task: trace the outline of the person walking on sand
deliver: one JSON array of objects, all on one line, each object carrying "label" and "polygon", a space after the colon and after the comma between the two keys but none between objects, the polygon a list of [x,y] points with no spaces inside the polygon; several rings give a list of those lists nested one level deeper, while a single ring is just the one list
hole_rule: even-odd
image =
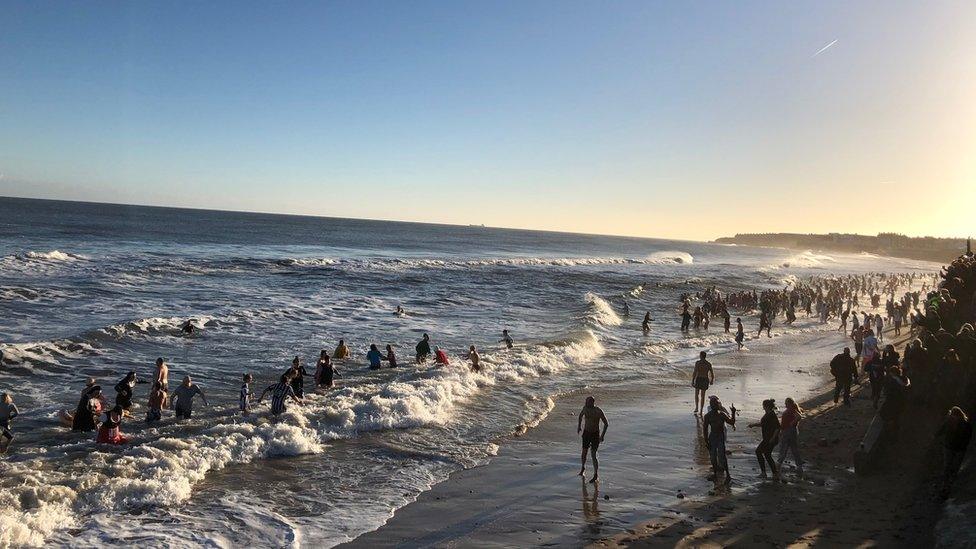
[{"label": "person walking on sand", "polygon": [[[602,409],[596,406],[594,397],[588,396],[578,418],[577,433],[582,435],[581,469],[578,475],[584,478],[588,451],[592,458],[594,473],[589,482],[594,484],[598,479],[598,472],[599,464],[597,456],[599,445],[603,442],[609,423]],[[603,425],[601,433],[600,428],[601,421]]]},{"label": "person walking on sand", "polygon": [[512,349],[514,346],[514,340],[510,335],[508,329],[503,329],[502,333],[503,337],[499,342],[505,343],[508,349]]},{"label": "person walking on sand", "polygon": [[760,322],[758,334],[760,337],[763,330],[766,330],[767,334],[767,337],[772,337],[770,332],[771,328],[771,322],[768,314],[764,309],[760,316]]},{"label": "person walking on sand", "polygon": [[298,398],[295,394],[290,384],[287,374],[282,374],[279,381],[266,388],[258,398],[257,403],[261,402],[266,394],[270,392],[272,394],[271,411],[272,415],[278,416],[286,411],[286,402],[289,398],[298,404],[302,404],[302,399]]},{"label": "person walking on sand", "polygon": [[188,375],[183,378],[182,384],[174,391],[173,400],[173,406],[176,419],[190,419],[192,416],[192,402],[194,397],[198,394],[201,396],[205,405],[210,406],[205,395],[198,385],[194,384]]},{"label": "person walking on sand", "polygon": [[11,430],[11,421],[19,415],[19,411],[12,398],[9,393],[2,393],[0,396],[0,454],[5,454],[14,437]]},{"label": "person walking on sand", "polygon": [[803,477],[803,462],[799,452],[799,443],[798,439],[799,435],[798,427],[799,423],[802,418],[802,411],[792,398],[786,398],[785,401],[786,410],[782,414],[780,422],[780,447],[777,465],[780,471],[781,471],[788,452],[792,453],[793,459],[796,465],[798,476]]},{"label": "person walking on sand", "polygon": [[709,454],[713,472],[707,480],[717,480],[720,473],[724,471],[726,476],[724,483],[729,485],[732,481],[726,453],[726,447],[727,431],[725,425],[735,425],[735,419],[734,414],[730,416],[722,404],[718,396],[713,395],[709,397],[709,412],[703,416],[703,435]]},{"label": "person walking on sand", "polygon": [[844,404],[848,406],[851,404],[850,397],[850,391],[852,383],[857,377],[857,367],[849,347],[845,347],[842,353],[836,355],[830,362],[830,372],[835,381],[835,388],[833,396],[834,405],[838,403],[841,393],[843,397]]},{"label": "person walking on sand", "polygon": [[147,405],[147,412],[146,421],[147,425],[151,425],[156,422],[161,420],[162,416],[162,410],[168,406],[168,395],[166,390],[159,381],[153,383],[153,387],[150,393]]},{"label": "person walking on sand", "polygon": [[952,485],[964,460],[967,449],[971,439],[973,430],[971,422],[962,409],[954,405],[949,411],[943,424],[936,433],[936,437],[942,437],[944,449],[944,469],[940,497],[944,499],[948,497]]},{"label": "person walking on sand", "polygon": [[714,383],[714,372],[711,364],[706,358],[706,351],[700,351],[700,358],[695,364],[692,376],[692,383],[695,393],[695,405],[694,414],[701,414],[704,408],[706,391],[710,385]]},{"label": "person walking on sand", "polygon": [[420,342],[416,346],[416,364],[423,364],[431,354],[430,339],[428,334],[424,333]]},{"label": "person walking on sand", "polygon": [[740,317],[736,318],[737,327],[737,331],[735,336],[735,340],[740,351],[743,347],[744,337],[744,328]]},{"label": "person walking on sand", "polygon": [[774,399],[766,399],[761,403],[765,412],[760,421],[749,425],[750,428],[761,427],[762,439],[756,450],[756,454],[759,464],[761,472],[760,474],[761,478],[767,478],[766,466],[768,463],[773,479],[779,479],[779,473],[771,453],[779,441],[779,421],[776,414],[776,407]]}]

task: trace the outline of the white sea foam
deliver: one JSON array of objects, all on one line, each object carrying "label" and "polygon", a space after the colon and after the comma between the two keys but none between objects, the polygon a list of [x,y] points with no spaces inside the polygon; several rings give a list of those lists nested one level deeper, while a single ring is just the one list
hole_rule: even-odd
[{"label": "white sea foam", "polygon": [[833,263],[837,260],[829,255],[819,254],[809,250],[804,251],[804,252],[790,256],[778,263],[766,266],[770,269],[789,268],[820,268],[826,263]]},{"label": "white sea foam", "polygon": [[589,305],[584,317],[584,322],[590,325],[602,326],[607,327],[620,325],[622,320],[613,309],[609,302],[593,293],[586,293],[585,299]]},{"label": "white sea foam", "polygon": [[693,256],[687,252],[679,251],[660,251],[652,254],[646,258],[645,262],[652,264],[693,264],[694,260]]}]

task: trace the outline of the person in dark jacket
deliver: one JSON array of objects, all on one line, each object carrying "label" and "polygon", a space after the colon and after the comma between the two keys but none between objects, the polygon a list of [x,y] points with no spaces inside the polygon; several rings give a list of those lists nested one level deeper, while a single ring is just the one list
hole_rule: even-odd
[{"label": "person in dark jacket", "polygon": [[835,388],[833,398],[834,404],[838,403],[841,393],[843,393],[843,400],[845,405],[850,405],[850,391],[852,382],[856,381],[857,375],[856,363],[850,351],[850,347],[845,347],[842,352],[834,357],[830,363],[830,371],[835,380]]},{"label": "person in dark jacket", "polygon": [[951,487],[962,464],[972,436],[972,423],[960,407],[954,406],[949,411],[945,421],[935,435],[943,437],[945,466],[940,494],[944,499],[948,497]]}]

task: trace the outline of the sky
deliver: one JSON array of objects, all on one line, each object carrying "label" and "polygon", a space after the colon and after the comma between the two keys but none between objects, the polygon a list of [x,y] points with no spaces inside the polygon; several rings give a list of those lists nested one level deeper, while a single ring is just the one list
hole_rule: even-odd
[{"label": "sky", "polygon": [[743,232],[898,232],[911,235],[966,236],[971,233],[976,195],[976,2],[783,2],[367,1],[345,2],[0,2],[0,195],[524,228],[703,240]]}]

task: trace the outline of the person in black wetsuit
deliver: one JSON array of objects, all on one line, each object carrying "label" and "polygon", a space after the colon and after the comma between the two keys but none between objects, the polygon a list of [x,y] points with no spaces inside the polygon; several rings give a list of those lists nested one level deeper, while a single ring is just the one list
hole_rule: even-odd
[{"label": "person in black wetsuit", "polygon": [[122,408],[124,415],[130,410],[132,405],[133,389],[137,381],[135,371],[130,371],[115,385],[116,397],[115,403]]},{"label": "person in black wetsuit", "polygon": [[773,478],[778,479],[779,473],[772,455],[773,450],[779,442],[779,422],[776,412],[775,399],[765,399],[762,404],[765,412],[760,422],[754,423],[749,425],[750,428],[757,427],[761,427],[762,439],[756,450],[756,454],[759,464],[762,478],[767,478],[766,464],[768,463]]},{"label": "person in black wetsuit", "polygon": [[72,420],[72,431],[93,431],[97,429],[98,425],[98,418],[100,407],[99,399],[101,395],[101,387],[96,384],[85,391],[82,395]]},{"label": "person in black wetsuit", "polygon": [[304,385],[304,376],[309,375],[303,365],[301,365],[301,359],[296,355],[293,359],[291,369],[291,379],[290,383],[295,394],[299,398],[304,398],[304,393],[303,389]]},{"label": "person in black wetsuit", "polygon": [[416,363],[419,364],[425,362],[431,353],[431,349],[429,339],[429,335],[424,333],[422,339],[416,346]]}]

